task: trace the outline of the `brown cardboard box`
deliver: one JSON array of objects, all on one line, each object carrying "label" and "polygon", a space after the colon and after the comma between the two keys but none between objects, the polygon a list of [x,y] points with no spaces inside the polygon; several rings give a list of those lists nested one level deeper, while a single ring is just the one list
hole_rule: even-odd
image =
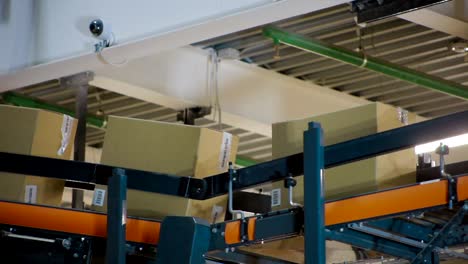
[{"label": "brown cardboard box", "polygon": [[[290,238],[266,243],[262,245],[260,244],[243,247],[240,248],[241,251],[267,256],[294,263],[298,263],[302,264],[305,263],[304,256],[304,236],[297,236],[299,237]],[[351,246],[335,241],[326,241],[326,264],[343,263],[356,261],[356,256]]]},{"label": "brown cardboard box", "polygon": [[[273,157],[278,158],[298,153],[303,151],[303,133],[308,127],[308,123],[313,121],[321,123],[324,133],[324,145],[330,145],[403,126],[399,119],[397,109],[393,107],[379,103],[372,103],[367,105],[304,119],[273,124],[272,131]],[[351,195],[408,184],[415,182],[416,157],[413,148],[325,170],[324,176],[325,182],[325,194],[327,199],[339,198]],[[279,258],[297,263],[304,263],[304,240],[302,236],[259,246],[247,250],[260,254]],[[335,242],[327,241],[327,263],[335,263],[355,260],[355,256],[350,246]],[[289,208],[288,193],[287,189],[283,188],[283,181],[273,183],[273,192],[280,192],[279,200],[272,204],[272,210]],[[303,177],[296,177],[297,185],[294,189],[293,201],[297,203],[303,203]],[[409,112],[408,119],[409,124],[423,120],[419,117]]]},{"label": "brown cardboard box", "polygon": [[[170,174],[180,176],[192,176],[196,178],[202,178],[227,171],[229,161],[235,162],[238,143],[238,138],[227,133],[220,132],[206,128],[119,117],[109,117],[101,160],[102,164]],[[127,196],[128,215],[156,218],[161,218],[167,215],[192,216],[200,217],[213,222],[213,211],[220,210],[216,215],[216,221],[223,221],[228,197],[223,196],[204,201],[199,201],[178,197],[133,190],[128,190]],[[101,190],[106,190],[105,186],[97,185],[92,208],[99,211],[105,211],[107,201],[96,202],[100,195],[104,197]]]},{"label": "brown cardboard box", "polygon": [[[0,130],[0,151],[19,154],[39,156],[61,159],[71,159],[77,121],[71,117],[60,114],[47,111],[29,108],[16,107],[4,105],[0,105],[0,122],[3,126]],[[0,173],[0,199],[35,203],[56,206],[60,205],[64,187],[64,181],[62,180],[8,173]],[[64,137],[68,143],[60,156],[57,151],[62,147],[62,140]]]},{"label": "brown cardboard box", "polygon": [[[396,108],[380,103],[372,103],[367,105],[309,118],[273,124],[272,132],[273,136],[272,150],[274,159],[303,151],[303,132],[307,129],[308,123],[313,121],[321,123],[324,133],[325,145],[330,145],[403,126],[398,117],[398,113]],[[400,151],[325,170],[325,194],[327,199],[340,198],[361,193],[408,184],[415,182],[416,157],[412,148]],[[273,210],[283,209],[289,207],[288,200],[288,193],[281,182],[273,183],[273,189],[281,192],[281,200]],[[303,202],[303,177],[296,177],[298,183],[294,190],[294,201],[299,203]],[[408,124],[420,121],[416,115],[408,113]]]}]

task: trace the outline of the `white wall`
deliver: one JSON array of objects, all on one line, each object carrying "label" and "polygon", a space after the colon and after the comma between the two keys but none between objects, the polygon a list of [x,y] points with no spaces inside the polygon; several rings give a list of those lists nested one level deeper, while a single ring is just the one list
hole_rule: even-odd
[{"label": "white wall", "polygon": [[250,8],[263,4],[271,2],[267,0],[241,0],[231,1],[209,0],[188,1],[184,0],[141,0],[137,1],[119,0],[66,0],[40,0],[39,12],[38,36],[36,61],[39,63],[89,52],[93,50],[93,44],[97,42],[89,33],[88,28],[89,22],[95,18],[100,18],[107,23],[111,24],[118,42],[125,42],[169,31],[192,24],[196,24],[207,19]]},{"label": "white wall", "polygon": [[0,0],[0,74],[10,72],[28,66],[32,63],[35,37],[35,15],[34,8],[35,4],[33,0]]},{"label": "white wall", "polygon": [[[128,60],[136,59],[204,40],[314,11],[346,2],[346,0],[246,0],[237,1],[215,0],[185,1],[142,0],[138,1],[110,0],[91,1],[87,0],[43,0],[34,2],[36,5],[37,45],[35,45],[34,66],[4,75],[0,74],[0,92],[17,88],[85,71],[97,69],[103,65],[93,50],[93,45],[96,41],[88,35],[88,22],[98,16],[111,22],[119,44],[106,49],[105,56],[115,61],[124,58]],[[12,49],[5,49],[10,53]]]}]

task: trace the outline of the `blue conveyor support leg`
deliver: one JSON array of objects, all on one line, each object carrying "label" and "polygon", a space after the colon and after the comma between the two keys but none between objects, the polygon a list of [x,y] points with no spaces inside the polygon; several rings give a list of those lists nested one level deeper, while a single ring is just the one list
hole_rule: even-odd
[{"label": "blue conveyor support leg", "polygon": [[309,126],[308,130],[304,132],[304,219],[305,257],[305,264],[325,264],[326,260],[325,238],[324,221],[324,182],[323,177],[324,159],[323,132],[320,124],[312,122]]},{"label": "blue conveyor support leg", "polygon": [[166,264],[170,263],[177,264],[205,264],[204,254],[209,250],[211,233],[209,224],[206,220],[190,217],[169,216],[164,218],[161,228],[160,237],[158,245],[156,263],[159,264]]}]

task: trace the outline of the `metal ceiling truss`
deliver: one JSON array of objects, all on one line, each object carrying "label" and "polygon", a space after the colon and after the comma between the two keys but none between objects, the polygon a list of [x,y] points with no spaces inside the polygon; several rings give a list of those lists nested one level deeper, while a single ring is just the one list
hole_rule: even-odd
[{"label": "metal ceiling truss", "polygon": [[[353,51],[360,51],[370,56],[418,71],[451,82],[465,89],[468,84],[468,64],[464,59],[465,55],[452,52],[449,47],[456,37],[393,16],[367,23],[365,27],[359,27],[355,20],[356,14],[352,12],[349,5],[340,5],[323,10],[273,23],[273,25],[306,37]],[[429,91],[424,87],[389,77],[354,66],[281,44],[275,50],[275,43],[261,36],[262,27],[250,29],[194,44],[199,47],[234,48],[240,51],[242,60],[289,76],[329,87],[333,89],[374,101],[378,101],[402,107],[426,117],[434,117],[448,114],[468,108],[462,99],[454,98],[439,92]],[[364,1],[371,6],[391,4],[397,1]],[[442,1],[405,1],[421,6]]]}]

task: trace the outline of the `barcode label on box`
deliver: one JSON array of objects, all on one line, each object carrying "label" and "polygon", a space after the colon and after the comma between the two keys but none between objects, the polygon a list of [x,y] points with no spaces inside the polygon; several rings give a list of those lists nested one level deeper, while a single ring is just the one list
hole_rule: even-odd
[{"label": "barcode label on box", "polygon": [[273,207],[282,205],[281,204],[281,189],[279,188],[277,189],[273,189],[271,192],[271,206]]},{"label": "barcode label on box", "polygon": [[25,197],[24,202],[27,203],[36,204],[37,202],[37,186],[35,185],[26,185],[25,188]]},{"label": "barcode label on box", "polygon": [[231,147],[232,143],[232,135],[228,133],[224,132],[223,135],[221,146],[221,150],[219,158],[219,167],[220,171],[226,171],[228,168],[228,164],[230,160]]},{"label": "barcode label on box", "polygon": [[93,205],[99,206],[103,206],[104,204],[106,190],[102,189],[95,189],[93,197]]}]

